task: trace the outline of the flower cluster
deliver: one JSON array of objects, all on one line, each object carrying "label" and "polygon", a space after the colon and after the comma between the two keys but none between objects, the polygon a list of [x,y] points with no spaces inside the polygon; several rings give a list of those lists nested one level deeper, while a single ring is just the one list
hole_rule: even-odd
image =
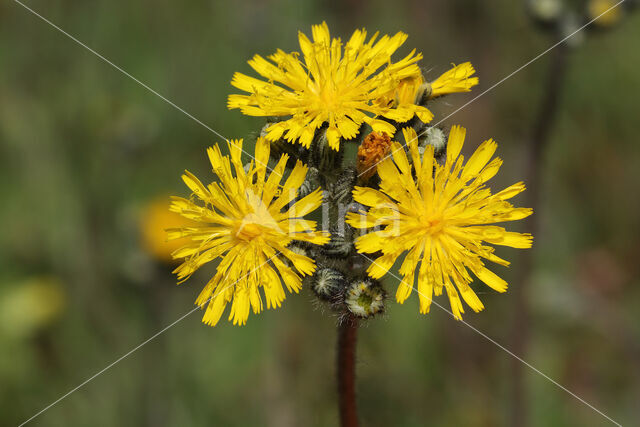
[{"label": "flower cluster", "polygon": [[[476,312],[484,307],[471,287],[474,277],[502,293],[508,285],[485,266],[484,261],[507,265],[488,244],[524,248],[531,246],[531,235],[510,232],[495,224],[530,216],[532,210],[514,207],[507,201],[525,189],[521,182],[494,194],[485,184],[499,169],[502,160],[492,157],[498,145],[491,140],[483,142],[465,164],[461,152],[465,130],[455,125],[447,135],[439,128],[428,125],[434,116],[426,105],[443,96],[468,91],[479,82],[469,62],[456,65],[434,80],[427,80],[417,63],[423,56],[415,50],[395,62],[391,57],[408,38],[405,33],[367,37],[366,30],[356,30],[346,43],[331,37],[326,23],[312,27],[312,38],[299,34],[300,53],[278,50],[267,58],[255,55],[248,63],[262,78],[236,73],[230,84],[246,93],[229,95],[228,106],[247,115],[268,117],[248,164],[242,161],[243,140],[228,141],[229,155],[223,155],[217,144],[207,151],[216,180],[206,185],[187,171],[182,178],[192,193],[189,198],[174,197],[171,209],[191,222],[169,231],[169,239],[189,238],[189,243],[173,252],[173,257],[183,262],[174,272],[182,282],[207,263],[217,263],[216,270],[195,303],[206,308],[203,321],[214,326],[230,303],[229,321],[244,325],[250,312],[279,306],[288,292],[298,292],[304,284],[340,315],[367,318],[384,312],[386,293],[382,279],[385,274],[400,279],[395,299],[402,304],[414,290],[419,294],[420,312],[428,313],[432,297],[446,291],[456,319],[464,312],[460,297]],[[395,263],[400,263],[399,277],[390,271]],[[322,228],[317,221],[321,205]],[[344,148],[354,143],[354,151]]]}]

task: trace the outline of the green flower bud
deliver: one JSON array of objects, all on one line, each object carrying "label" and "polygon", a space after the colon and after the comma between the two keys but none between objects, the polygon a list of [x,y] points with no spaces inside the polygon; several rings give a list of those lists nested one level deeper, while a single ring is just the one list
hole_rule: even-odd
[{"label": "green flower bud", "polygon": [[344,301],[347,308],[354,316],[361,318],[370,318],[384,311],[384,301],[386,297],[386,293],[379,282],[370,278],[358,279],[351,282],[347,288],[344,297]]},{"label": "green flower bud", "polygon": [[343,231],[333,230],[331,232],[331,239],[329,243],[325,244],[322,248],[322,254],[328,258],[338,258],[342,259],[348,257],[353,248],[352,231],[351,227],[345,226]]},{"label": "green flower bud", "polygon": [[325,301],[334,302],[341,293],[347,283],[345,277],[340,271],[330,268],[318,268],[311,279],[311,289],[318,298]]},{"label": "green flower bud", "polygon": [[534,21],[543,28],[548,29],[552,28],[560,18],[564,10],[564,4],[562,0],[527,0],[527,10]]},{"label": "green flower bud", "polygon": [[357,170],[353,167],[346,167],[340,174],[336,181],[329,186],[329,190],[331,201],[337,205],[347,206],[352,201],[352,192],[357,180]]},{"label": "green flower bud", "polygon": [[[287,163],[287,168],[293,168],[298,160],[300,160],[304,163],[308,163],[310,154],[310,151],[299,144],[296,144],[289,142],[283,138],[270,142],[270,156],[273,160],[278,161],[284,153],[289,156]],[[272,123],[269,123],[262,128],[260,136],[262,137],[266,136],[266,128]]]},{"label": "green flower bud", "polygon": [[326,128],[322,128],[316,132],[316,135],[311,145],[310,164],[316,168],[322,173],[327,173],[339,168],[342,162],[344,144],[342,142],[338,151],[335,150],[330,147],[326,135]]},{"label": "green flower bud", "polygon": [[442,129],[434,126],[430,126],[432,127],[427,127],[418,133],[419,137],[419,150],[421,155],[423,154],[425,149],[428,144],[434,147],[434,152],[436,156],[444,152],[446,145],[446,136]]},{"label": "green flower bud", "polygon": [[321,185],[320,178],[319,170],[313,167],[309,167],[307,174],[303,183],[299,189],[298,198],[302,198],[316,190]]}]

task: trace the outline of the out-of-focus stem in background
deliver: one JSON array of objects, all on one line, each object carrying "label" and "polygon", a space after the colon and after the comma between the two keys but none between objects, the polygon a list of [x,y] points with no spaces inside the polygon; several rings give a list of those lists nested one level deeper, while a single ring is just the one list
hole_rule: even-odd
[{"label": "out-of-focus stem in background", "polygon": [[[524,181],[529,189],[526,193],[528,199],[524,205],[534,208],[535,214],[526,219],[525,229],[539,239],[541,195],[541,179],[545,152],[548,146],[559,106],[563,83],[567,69],[569,46],[563,42],[551,51],[546,79],[526,147]],[[532,283],[536,252],[535,248],[522,254],[520,278],[513,290],[515,303],[511,347],[515,354],[526,359],[530,335],[529,331],[530,313],[528,305],[528,289]],[[512,388],[511,425],[521,427],[527,426],[529,417],[525,383],[525,367],[518,359],[512,358]],[[558,40],[561,36],[559,30],[555,35]]]}]

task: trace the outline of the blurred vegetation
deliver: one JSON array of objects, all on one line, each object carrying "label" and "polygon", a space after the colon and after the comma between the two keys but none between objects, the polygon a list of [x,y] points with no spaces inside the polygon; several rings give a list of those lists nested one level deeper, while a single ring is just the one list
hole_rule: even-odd
[{"label": "blurred vegetation", "polygon": [[[207,177],[205,148],[221,139],[13,2],[0,4],[0,308],[0,425],[17,425],[187,312],[206,279],[207,270],[177,288],[170,266],[156,260],[143,239],[149,204],[168,194],[187,194],[178,177],[184,168]],[[580,35],[581,44],[573,51],[550,146],[544,156],[541,206],[534,206],[541,226],[534,244],[535,272],[529,291],[531,341],[524,359],[624,425],[640,419],[639,273],[640,147],[637,143],[637,97],[640,92],[640,15],[625,16],[614,28]],[[229,2],[84,2],[70,1],[31,1],[27,5],[226,137],[253,137],[263,122],[225,109],[233,71],[250,72],[246,61],[254,54],[297,49],[296,33],[326,19],[334,34],[346,37],[357,27],[390,34],[400,30],[411,35],[403,49],[423,51],[426,74],[434,77],[454,63],[471,60],[482,81],[472,94],[446,98],[436,107],[438,121],[557,41],[535,28],[521,1],[342,1],[246,0],[237,6]],[[40,416],[37,425],[278,425],[331,425],[338,422],[333,380],[335,317],[313,303],[310,291],[288,297],[282,309],[251,317],[243,329],[222,322],[216,329],[202,325],[197,311]],[[508,424],[511,401],[510,356],[436,307],[429,316],[419,316],[415,299],[400,307],[390,300],[387,314],[362,328],[358,359],[360,412],[363,425],[495,426]],[[495,189],[517,181],[526,159],[524,147],[545,80],[548,58],[543,57],[447,120],[446,125],[459,123],[468,128],[469,151],[484,139],[495,137],[506,164],[494,183]],[[605,419],[531,370],[525,372],[532,425],[606,425]],[[514,311],[511,296],[486,292],[484,313],[466,315],[465,320],[508,348]],[[521,261],[511,250],[501,252],[515,261],[510,269],[496,270],[517,288]]]}]

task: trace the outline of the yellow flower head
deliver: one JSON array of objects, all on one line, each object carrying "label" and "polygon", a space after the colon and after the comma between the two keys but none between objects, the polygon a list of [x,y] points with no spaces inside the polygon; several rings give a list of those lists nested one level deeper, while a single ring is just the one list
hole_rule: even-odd
[{"label": "yellow flower head", "polygon": [[396,63],[391,62],[391,55],[406,41],[407,35],[399,32],[392,37],[386,35],[377,40],[378,32],[366,43],[366,30],[356,30],[344,46],[339,38],[331,39],[327,23],[312,26],[313,42],[300,32],[299,39],[302,61],[299,53],[285,53],[281,49],[266,59],[256,54],[248,64],[267,81],[261,80],[236,72],[230,84],[250,95],[229,95],[228,108],[238,108],[245,114],[255,116],[290,117],[268,127],[266,137],[270,140],[276,140],[282,137],[292,142],[296,141],[306,147],[310,146],[316,130],[326,123],[329,146],[338,151],[340,138],[347,140],[355,137],[362,123],[366,122],[376,131],[394,134],[396,128],[388,122],[374,118],[380,116],[401,122],[409,120],[418,111],[424,117],[431,117],[431,113],[424,107],[413,104],[393,106],[378,101],[393,92],[401,81],[419,76],[421,72],[415,63],[423,57],[413,51]]},{"label": "yellow flower head", "polygon": [[394,141],[392,150],[393,158],[388,158],[378,164],[377,171],[381,179],[380,191],[371,188],[355,187],[353,194],[355,201],[369,207],[368,212],[349,213],[346,222],[357,228],[381,227],[376,231],[370,231],[356,240],[356,249],[362,253],[383,253],[370,266],[367,271],[372,278],[381,278],[404,252],[408,252],[398,272],[404,277],[396,292],[396,300],[401,304],[410,296],[416,274],[421,314],[429,311],[433,293],[440,295],[444,287],[450,300],[453,315],[459,320],[464,311],[459,294],[474,311],[481,311],[484,306],[469,285],[473,280],[468,270],[490,287],[500,292],[506,292],[507,283],[485,267],[483,259],[506,266],[510,263],[494,255],[494,248],[483,243],[529,249],[532,243],[532,235],[512,232],[491,224],[525,218],[532,213],[531,209],[514,207],[507,200],[523,191],[525,187],[521,181],[494,195],[484,184],[497,173],[502,163],[500,158],[491,159],[497,147],[493,140],[484,141],[466,163],[460,153],[465,135],[465,129],[454,125],[449,135],[445,166],[435,162],[433,146],[428,145],[421,160],[416,132],[410,128],[402,130],[409,149],[413,167],[401,145]]},{"label": "yellow flower head", "polygon": [[420,102],[425,90],[425,86],[424,79],[421,73],[417,75],[400,81],[394,90],[376,101],[376,103],[383,105],[387,105],[400,111],[409,112],[396,119],[399,123],[403,123],[411,119],[414,114],[424,123],[429,123],[433,118],[433,114],[427,108],[415,108]]},{"label": "yellow flower head", "polygon": [[242,140],[233,140],[228,143],[231,156],[223,156],[217,145],[207,150],[213,171],[220,181],[205,186],[188,171],[181,177],[194,194],[190,199],[173,197],[171,210],[197,223],[185,227],[169,230],[169,239],[189,237],[191,242],[173,253],[174,259],[183,258],[184,262],[174,271],[181,282],[188,279],[201,265],[220,258],[216,273],[203,290],[195,303],[202,307],[208,305],[202,322],[213,326],[218,322],[227,303],[232,302],[229,319],[235,324],[245,324],[251,308],[256,314],[264,308],[259,288],[263,289],[267,308],[278,307],[285,298],[283,283],[289,291],[298,292],[301,287],[301,277],[313,273],[316,267],[313,260],[286,247],[294,240],[324,245],[329,239],[328,234],[316,231],[316,223],[302,217],[319,207],[322,201],[322,191],[318,189],[290,205],[297,195],[307,173],[307,167],[298,161],[282,185],[281,182],[288,158],[284,154],[267,177],[266,165],[269,157],[269,143],[263,138],[259,138],[256,145],[255,158],[246,171],[241,161]]},{"label": "yellow flower head", "polygon": [[[475,71],[471,63],[467,62],[454,67],[443,74],[434,81],[430,83],[426,83],[422,74],[402,80],[397,86],[394,91],[377,101],[378,103],[390,105],[397,109],[406,110],[412,105],[418,104],[422,103],[425,95],[429,99],[448,94],[462,92],[469,92],[478,82],[478,77],[471,77]],[[423,122],[428,123],[433,119],[433,115],[428,109],[417,109],[414,114]],[[401,124],[404,121],[398,120]],[[412,115],[407,118],[411,119]]]},{"label": "yellow flower head", "polygon": [[595,19],[594,24],[601,27],[610,27],[618,23],[622,17],[623,13],[623,8],[619,6],[618,1],[610,0],[589,0],[587,7],[588,18],[592,20]]},{"label": "yellow flower head", "polygon": [[428,98],[433,98],[447,94],[465,92],[469,92],[473,86],[477,85],[479,81],[477,77],[472,77],[475,71],[470,61],[465,63],[455,66],[443,74],[434,81],[430,83],[431,92]]},{"label": "yellow flower head", "polygon": [[[418,96],[423,92],[421,87],[424,83],[424,79],[421,73],[418,77],[403,80],[398,86],[395,93],[395,101],[397,105],[414,104],[418,104],[420,100]],[[430,113],[426,122],[429,122],[433,117]]]}]

